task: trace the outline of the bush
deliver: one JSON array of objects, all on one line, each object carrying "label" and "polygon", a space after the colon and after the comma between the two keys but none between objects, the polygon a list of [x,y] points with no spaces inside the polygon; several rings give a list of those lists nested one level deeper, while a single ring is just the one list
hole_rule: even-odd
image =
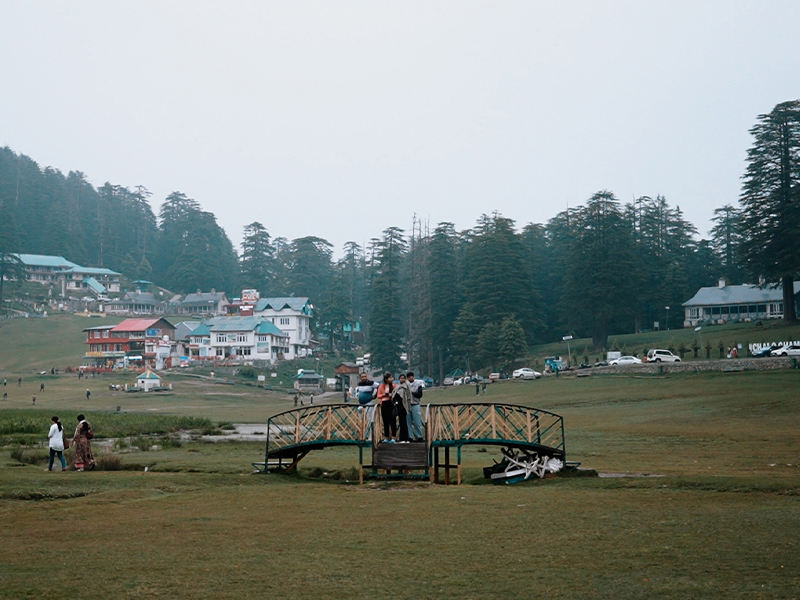
[{"label": "bush", "polygon": [[164,449],[169,448],[180,448],[182,445],[182,441],[178,438],[168,436],[164,436],[158,440],[158,444]]},{"label": "bush", "polygon": [[110,454],[101,454],[97,459],[97,464],[96,466],[98,470],[107,471],[119,471],[124,469],[121,458],[117,455],[108,453]]},{"label": "bush", "polygon": [[251,379],[255,379],[259,373],[254,367],[248,366],[244,366],[239,369],[239,375],[245,378]]},{"label": "bush", "polygon": [[26,449],[19,447],[21,448],[16,448],[11,451],[11,457],[12,459],[22,463],[34,465],[46,464],[49,460],[49,451],[35,450]]},{"label": "bush", "polygon": [[141,436],[137,436],[136,438],[131,439],[130,446],[137,448],[141,451],[148,451],[153,444],[153,441],[148,437]]}]

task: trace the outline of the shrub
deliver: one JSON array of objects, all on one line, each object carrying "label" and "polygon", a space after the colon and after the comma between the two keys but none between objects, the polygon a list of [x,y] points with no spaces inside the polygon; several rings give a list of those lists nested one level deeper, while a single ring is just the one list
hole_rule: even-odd
[{"label": "shrub", "polygon": [[164,436],[158,440],[159,445],[164,449],[169,448],[180,448],[182,445],[182,441],[178,438],[168,436]]},{"label": "shrub", "polygon": [[245,378],[251,379],[255,379],[259,373],[256,369],[250,366],[244,366],[239,369],[239,375]]},{"label": "shrub", "polygon": [[11,451],[11,458],[22,463],[34,465],[45,464],[49,461],[49,451],[35,450],[24,449],[20,447],[21,448],[16,448]]},{"label": "shrub", "polygon": [[124,469],[121,458],[117,455],[108,453],[110,454],[101,454],[97,459],[97,469],[104,471],[119,471]]},{"label": "shrub", "polygon": [[131,439],[131,446],[137,448],[141,451],[148,451],[153,444],[152,440],[150,438],[142,436],[138,436],[135,438]]}]

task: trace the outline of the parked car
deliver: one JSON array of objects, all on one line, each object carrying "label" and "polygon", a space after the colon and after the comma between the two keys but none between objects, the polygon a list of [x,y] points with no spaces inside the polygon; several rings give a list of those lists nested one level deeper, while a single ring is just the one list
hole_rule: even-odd
[{"label": "parked car", "polygon": [[647,362],[681,362],[681,358],[675,355],[668,350],[660,349],[650,349],[647,354]]},{"label": "parked car", "polygon": [[605,360],[603,360],[595,362],[594,366],[596,367],[607,366],[609,365],[609,362]]},{"label": "parked car", "polygon": [[489,379],[491,382],[495,382],[499,380],[500,378],[500,373],[490,373],[489,375]]},{"label": "parked car", "polygon": [[628,365],[641,364],[642,362],[641,360],[633,356],[623,356],[619,358],[609,361],[609,365],[616,366],[624,366]]},{"label": "parked car", "polygon": [[800,344],[787,344],[771,352],[771,356],[800,356]]},{"label": "parked car", "polygon": [[753,357],[767,357],[772,356],[772,352],[777,350],[781,348],[781,345],[772,345],[767,347],[766,347],[759,351],[753,354]]},{"label": "parked car", "polygon": [[450,377],[446,377],[443,382],[443,385],[446,386],[450,386],[454,385],[454,379]]},{"label": "parked car", "polygon": [[512,375],[514,379],[540,379],[542,376],[542,374],[532,369],[528,368],[521,368],[514,371]]}]

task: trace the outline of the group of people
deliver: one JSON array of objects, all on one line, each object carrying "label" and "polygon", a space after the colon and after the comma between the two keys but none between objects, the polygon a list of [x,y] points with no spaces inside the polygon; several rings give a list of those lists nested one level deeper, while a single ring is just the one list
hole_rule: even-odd
[{"label": "group of people", "polygon": [[[78,423],[71,441],[74,451],[74,467],[76,471],[94,470],[96,464],[91,448],[91,440],[94,436],[93,429],[82,413],[77,416]],[[62,424],[57,416],[52,416],[51,421],[51,426],[48,434],[50,455],[47,471],[51,471],[56,457],[60,459],[62,471],[67,471],[67,465],[63,453],[70,443]]]},{"label": "group of people", "polygon": [[412,441],[423,441],[422,415],[420,401],[423,395],[424,384],[416,380],[413,372],[399,375],[399,381],[395,384],[393,375],[388,372],[384,374],[382,383],[379,384],[369,379],[368,374],[362,371],[357,389],[358,400],[361,405],[367,405],[376,400],[380,408],[383,428],[384,443],[408,443]]}]

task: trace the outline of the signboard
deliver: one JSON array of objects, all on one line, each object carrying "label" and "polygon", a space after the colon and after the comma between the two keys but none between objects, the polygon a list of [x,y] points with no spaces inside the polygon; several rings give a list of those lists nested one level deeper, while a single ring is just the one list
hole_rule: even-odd
[{"label": "signboard", "polygon": [[243,304],[256,304],[260,297],[258,290],[254,289],[243,289],[241,295],[241,300]]},{"label": "signboard", "polygon": [[265,382],[266,378],[265,375],[258,375],[258,382],[262,382],[261,383]]}]

